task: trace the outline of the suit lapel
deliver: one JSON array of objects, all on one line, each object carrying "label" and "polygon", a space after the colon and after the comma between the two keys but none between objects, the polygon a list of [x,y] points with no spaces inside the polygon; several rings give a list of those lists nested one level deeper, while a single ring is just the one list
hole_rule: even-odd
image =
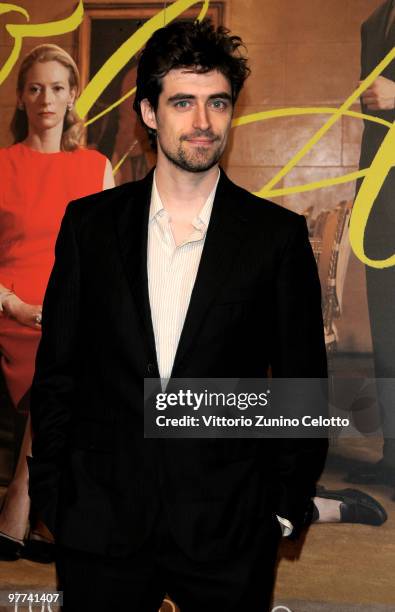
[{"label": "suit lapel", "polygon": [[183,361],[192,347],[197,334],[207,312],[217,293],[231,273],[233,260],[237,257],[241,242],[246,239],[246,226],[244,218],[240,212],[240,203],[237,198],[238,190],[229,180],[221,169],[221,175],[218,185],[198,271],[186,317],[175,357],[172,373],[172,377],[180,376]]},{"label": "suit lapel", "polygon": [[147,247],[149,214],[153,174],[153,170],[141,181],[131,184],[133,190],[129,197],[125,196],[125,200],[120,207],[114,207],[115,221],[121,255],[123,261],[125,274],[127,278],[133,298],[141,319],[143,335],[145,335],[152,361],[157,365],[155,343],[149,299],[147,268]]},{"label": "suit lapel", "polygon": [[368,24],[371,31],[370,41],[374,41],[375,53],[375,66],[383,58],[386,53],[388,42],[386,38],[386,29],[392,6],[392,0],[387,0],[387,2],[380,6],[367,21]]}]

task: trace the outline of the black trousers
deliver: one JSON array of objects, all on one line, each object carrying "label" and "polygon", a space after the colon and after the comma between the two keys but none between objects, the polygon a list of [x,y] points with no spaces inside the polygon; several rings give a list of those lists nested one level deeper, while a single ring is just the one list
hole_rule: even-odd
[{"label": "black trousers", "polygon": [[158,612],[166,592],[183,612],[267,612],[270,608],[274,580],[277,551],[282,532],[275,516],[270,519],[270,524],[257,525],[252,535],[250,545],[230,558],[222,561],[197,562],[186,556],[173,540],[165,519],[161,516],[151,537],[138,553],[126,558],[110,558],[59,547],[57,560],[58,588],[63,591],[63,612],[115,612],[122,611],[145,612]]},{"label": "black trousers", "polygon": [[395,471],[395,267],[380,270],[366,267],[366,272],[368,299],[370,320],[377,391],[380,408],[381,421],[384,439],[383,452],[384,461],[387,467]]},{"label": "black trousers", "polygon": [[[377,391],[379,401],[384,442],[383,451],[383,458],[388,467],[395,470],[395,266],[379,269],[366,266],[367,292],[373,351]],[[395,172],[392,168],[385,180],[378,196],[375,201],[365,232],[365,248],[368,256],[374,259],[385,259],[395,253]]]}]

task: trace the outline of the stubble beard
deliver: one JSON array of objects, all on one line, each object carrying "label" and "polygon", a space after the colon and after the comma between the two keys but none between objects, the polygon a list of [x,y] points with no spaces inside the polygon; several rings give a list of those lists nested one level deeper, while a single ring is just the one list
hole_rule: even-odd
[{"label": "stubble beard", "polygon": [[196,147],[194,151],[189,153],[183,145],[183,141],[180,142],[175,152],[166,149],[160,141],[160,138],[158,134],[158,144],[165,157],[173,164],[177,167],[186,171],[196,173],[207,171],[216,165],[219,161],[225,148],[226,142],[226,138],[222,141],[218,140],[218,144],[213,151],[209,151],[207,147]]}]

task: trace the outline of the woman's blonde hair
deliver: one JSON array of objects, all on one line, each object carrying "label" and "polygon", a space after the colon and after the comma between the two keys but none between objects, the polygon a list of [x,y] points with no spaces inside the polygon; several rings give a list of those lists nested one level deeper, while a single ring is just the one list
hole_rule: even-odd
[{"label": "woman's blonde hair", "polygon": [[[28,54],[24,57],[19,70],[17,80],[17,94],[21,96],[25,87],[27,74],[31,67],[37,62],[57,61],[68,69],[70,89],[74,89],[77,98],[80,92],[80,78],[78,69],[76,64],[70,55],[60,47],[54,44],[43,44],[36,47]],[[66,111],[63,127],[63,131],[61,141],[61,151],[72,151],[80,146],[83,129],[83,125],[81,120],[73,108]],[[14,142],[17,143],[25,140],[28,134],[28,119],[25,109],[20,109],[17,105],[11,123],[11,131],[14,137]]]}]

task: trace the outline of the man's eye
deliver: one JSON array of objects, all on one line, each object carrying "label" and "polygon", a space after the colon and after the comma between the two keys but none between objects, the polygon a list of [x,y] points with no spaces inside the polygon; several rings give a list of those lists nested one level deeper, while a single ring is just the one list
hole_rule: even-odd
[{"label": "man's eye", "polygon": [[218,110],[225,110],[223,109],[227,108],[227,102],[224,100],[219,99],[215,100],[212,100],[211,103],[212,107]]},{"label": "man's eye", "polygon": [[187,100],[180,100],[176,102],[175,105],[176,108],[182,108],[180,109],[188,108],[188,107],[190,104],[191,103]]}]

